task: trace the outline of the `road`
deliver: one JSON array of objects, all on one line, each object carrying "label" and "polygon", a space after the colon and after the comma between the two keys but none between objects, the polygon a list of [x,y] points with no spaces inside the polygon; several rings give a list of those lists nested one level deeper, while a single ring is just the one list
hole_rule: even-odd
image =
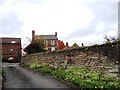
[{"label": "road", "polygon": [[64,84],[61,82],[55,79],[50,76],[41,74],[37,72],[34,72],[26,68],[24,68],[20,66],[18,65],[20,64],[15,64],[3,63],[2,67],[3,67],[5,79],[4,85],[4,89],[9,88],[45,88],[43,89],[48,88],[65,88],[70,90],[69,86],[68,86],[65,84]]}]

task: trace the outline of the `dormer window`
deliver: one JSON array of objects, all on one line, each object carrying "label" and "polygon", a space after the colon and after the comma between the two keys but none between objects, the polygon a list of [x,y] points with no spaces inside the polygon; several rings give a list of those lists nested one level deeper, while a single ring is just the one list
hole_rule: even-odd
[{"label": "dormer window", "polygon": [[11,41],[11,43],[16,43],[16,41]]}]

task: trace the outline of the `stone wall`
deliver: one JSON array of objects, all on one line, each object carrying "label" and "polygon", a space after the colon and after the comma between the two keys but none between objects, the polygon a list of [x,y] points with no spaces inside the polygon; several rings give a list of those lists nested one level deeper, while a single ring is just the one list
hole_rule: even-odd
[{"label": "stone wall", "polygon": [[87,47],[83,47],[67,50],[61,51],[57,51],[49,52],[39,53],[28,55],[27,55],[24,57],[22,57],[22,64],[25,64],[36,61],[48,64],[50,66],[54,67],[69,68],[69,66],[76,66],[83,67],[85,66],[91,68],[89,69],[94,69],[106,72],[108,73],[109,72],[118,72],[118,65],[120,65],[120,54],[119,56],[120,52],[120,44],[112,43],[114,44],[108,44],[96,45]]}]

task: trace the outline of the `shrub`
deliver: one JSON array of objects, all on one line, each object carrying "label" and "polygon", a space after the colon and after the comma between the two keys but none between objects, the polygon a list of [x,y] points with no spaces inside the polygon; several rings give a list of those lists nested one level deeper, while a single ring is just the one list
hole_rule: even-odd
[{"label": "shrub", "polygon": [[65,79],[66,75],[66,72],[64,70],[60,69],[57,69],[51,73],[54,77],[56,77],[60,79]]},{"label": "shrub", "polygon": [[46,45],[44,43],[44,39],[40,38],[42,39],[37,39],[29,44],[29,45],[23,50],[29,54],[39,53],[40,52],[44,52],[45,50]]},{"label": "shrub", "polygon": [[71,68],[66,70],[60,69],[56,69],[49,67],[45,64],[35,63],[33,63],[29,65],[29,68],[40,71],[40,72],[47,73],[51,74],[53,77],[64,80],[64,81],[69,82],[76,85],[80,86],[82,88],[120,88],[120,81],[107,75],[105,75],[101,72],[89,70],[88,68],[84,68],[74,67]]},{"label": "shrub", "polygon": [[35,69],[42,68],[42,65],[36,62],[29,65],[30,70],[31,69]]}]

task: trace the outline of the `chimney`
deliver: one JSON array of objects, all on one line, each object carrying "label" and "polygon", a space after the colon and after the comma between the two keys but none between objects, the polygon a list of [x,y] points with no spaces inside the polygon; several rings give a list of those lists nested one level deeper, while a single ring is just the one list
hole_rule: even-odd
[{"label": "chimney", "polygon": [[57,32],[55,32],[55,36],[57,36]]},{"label": "chimney", "polygon": [[36,31],[32,30],[32,43],[34,41],[35,37],[35,32]]},{"label": "chimney", "polygon": [[66,42],[66,47],[70,47],[68,45],[68,42]]}]

